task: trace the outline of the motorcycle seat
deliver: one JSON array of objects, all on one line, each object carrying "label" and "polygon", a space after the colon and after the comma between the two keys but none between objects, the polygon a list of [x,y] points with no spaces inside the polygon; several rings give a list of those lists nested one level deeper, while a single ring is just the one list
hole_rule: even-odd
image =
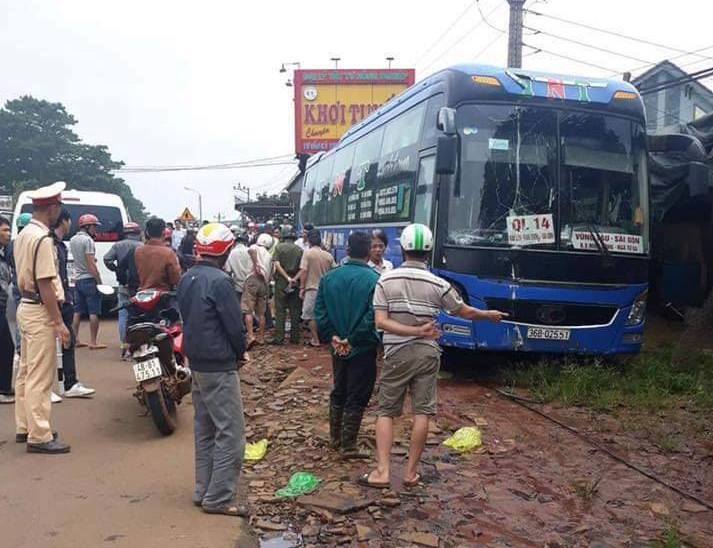
[{"label": "motorcycle seat", "polygon": [[147,343],[160,334],[166,331],[160,326],[151,322],[143,322],[132,325],[127,328],[126,338],[126,342],[131,345],[138,345]]}]

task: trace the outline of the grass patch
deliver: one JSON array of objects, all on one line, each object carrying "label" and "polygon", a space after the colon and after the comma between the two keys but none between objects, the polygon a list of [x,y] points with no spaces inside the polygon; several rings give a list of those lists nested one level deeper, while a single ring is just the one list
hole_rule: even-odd
[{"label": "grass patch", "polygon": [[678,548],[682,546],[682,543],[678,529],[674,524],[669,524],[669,526],[664,530],[660,540],[655,546],[663,548]]},{"label": "grass patch", "polygon": [[591,407],[598,410],[610,410],[618,406],[638,409],[653,410],[677,404],[685,403],[701,410],[713,411],[713,356],[697,351],[674,355],[673,348],[668,347],[646,352],[623,363],[611,363],[596,359],[586,359],[542,360],[534,364],[521,364],[508,368],[505,372],[505,382],[513,387],[527,389],[537,398],[545,402],[558,401],[568,405],[579,405]]}]

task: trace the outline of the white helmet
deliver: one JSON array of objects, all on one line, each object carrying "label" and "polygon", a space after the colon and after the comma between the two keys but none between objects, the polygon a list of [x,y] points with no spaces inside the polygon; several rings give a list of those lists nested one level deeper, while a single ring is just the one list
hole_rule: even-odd
[{"label": "white helmet", "polygon": [[234,237],[232,233],[225,225],[217,223],[211,223],[201,227],[196,237],[195,250],[199,255],[216,256],[221,256],[228,252],[233,247],[234,241]]},{"label": "white helmet", "polygon": [[273,240],[272,236],[266,233],[265,233],[258,235],[257,241],[257,245],[263,247],[267,249],[271,248],[273,244]]},{"label": "white helmet", "polygon": [[431,251],[433,248],[433,235],[430,229],[426,225],[415,223],[405,227],[401,234],[400,241],[401,246],[404,251]]}]

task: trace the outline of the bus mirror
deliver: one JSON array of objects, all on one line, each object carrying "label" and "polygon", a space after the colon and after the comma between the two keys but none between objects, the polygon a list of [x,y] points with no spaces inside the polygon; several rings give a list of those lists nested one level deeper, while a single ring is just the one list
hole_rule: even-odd
[{"label": "bus mirror", "polygon": [[452,175],[456,173],[457,159],[458,141],[456,135],[443,135],[438,138],[436,153],[436,163],[435,170],[437,175]]},{"label": "bus mirror", "polygon": [[456,135],[456,128],[455,109],[447,107],[442,107],[438,113],[437,125],[438,129],[442,131],[447,135]]}]

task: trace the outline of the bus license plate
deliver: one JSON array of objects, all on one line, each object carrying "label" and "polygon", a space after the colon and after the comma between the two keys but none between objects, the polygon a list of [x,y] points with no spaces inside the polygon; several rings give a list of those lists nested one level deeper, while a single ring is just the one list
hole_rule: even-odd
[{"label": "bus license plate", "polygon": [[546,340],[568,341],[571,333],[569,329],[547,328],[535,327],[529,327],[527,333],[527,338],[531,339]]},{"label": "bus license plate", "polygon": [[157,358],[153,358],[140,362],[134,363],[133,366],[135,377],[137,382],[141,382],[162,376],[162,370],[160,360]]}]

